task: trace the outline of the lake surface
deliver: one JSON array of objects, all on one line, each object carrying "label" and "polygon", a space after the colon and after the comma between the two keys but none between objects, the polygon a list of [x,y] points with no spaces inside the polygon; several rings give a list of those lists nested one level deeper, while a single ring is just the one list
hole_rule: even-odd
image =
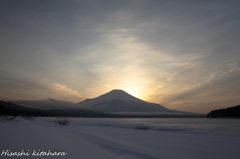
[{"label": "lake surface", "polygon": [[224,135],[234,135],[240,136],[240,119],[215,119],[201,118],[197,119],[187,118],[160,118],[156,119],[129,119],[126,121],[136,123],[140,120],[144,123],[154,127],[155,130],[162,131],[185,131],[202,133],[206,133]]},{"label": "lake surface", "polygon": [[175,132],[173,131],[183,132],[202,133],[222,135],[240,136],[240,119],[219,119],[197,118],[119,118],[98,118],[96,121],[96,118],[74,118],[77,120],[82,120],[86,121],[87,120],[89,125],[94,125],[110,127],[131,128],[131,129],[138,124],[141,123],[148,125],[154,131],[164,131]]}]

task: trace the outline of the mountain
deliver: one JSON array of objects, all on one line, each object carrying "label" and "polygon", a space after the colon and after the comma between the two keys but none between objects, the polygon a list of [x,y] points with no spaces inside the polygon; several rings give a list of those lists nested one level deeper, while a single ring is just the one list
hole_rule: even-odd
[{"label": "mountain", "polygon": [[[160,105],[146,102],[137,98],[132,96],[125,92],[120,90],[114,90],[110,92],[98,97],[93,99],[89,99],[84,101],[79,104],[76,103],[76,109],[66,107],[66,109],[62,109],[61,104],[60,107],[61,109],[47,109],[43,109],[31,108],[10,102],[0,100],[0,119],[6,115],[15,116],[44,116],[42,117],[48,116],[57,117],[61,116],[70,117],[97,117],[120,118],[178,118],[201,118],[205,117],[205,115],[193,113],[189,113],[172,110],[170,110]],[[85,103],[84,107],[82,103]],[[85,106],[89,104],[91,106]]]},{"label": "mountain", "polygon": [[122,90],[118,90],[116,89],[107,93],[92,99],[87,99],[83,101],[78,103],[78,104],[86,106],[91,109],[97,111],[101,112],[122,113],[128,113],[126,112],[133,113],[142,113],[163,114],[190,114],[190,113],[173,110],[168,109],[164,107],[161,105],[153,103],[149,103],[133,96]]},{"label": "mountain", "polygon": [[26,107],[16,104],[10,102],[0,101],[0,117],[3,116],[9,115],[12,116],[40,116],[44,117],[48,116],[57,117],[63,116],[68,117],[111,117],[113,116],[105,113],[96,112],[91,110],[79,109],[49,109],[51,110],[40,109],[30,108]]},{"label": "mountain", "polygon": [[232,107],[231,107],[224,109],[214,110],[207,114],[207,117],[210,118],[240,118],[240,105]]}]

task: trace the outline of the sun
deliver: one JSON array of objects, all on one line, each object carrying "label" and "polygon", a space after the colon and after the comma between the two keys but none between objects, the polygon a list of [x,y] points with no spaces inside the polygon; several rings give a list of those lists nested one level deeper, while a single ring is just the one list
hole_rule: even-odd
[{"label": "sun", "polygon": [[139,92],[138,92],[136,87],[132,87],[130,88],[125,88],[124,90],[128,93],[138,98],[140,98]]},{"label": "sun", "polygon": [[142,87],[138,86],[139,85],[135,82],[128,81],[124,81],[123,86],[122,84],[122,89],[133,96],[140,99],[144,100],[146,96],[144,93],[144,89]]}]

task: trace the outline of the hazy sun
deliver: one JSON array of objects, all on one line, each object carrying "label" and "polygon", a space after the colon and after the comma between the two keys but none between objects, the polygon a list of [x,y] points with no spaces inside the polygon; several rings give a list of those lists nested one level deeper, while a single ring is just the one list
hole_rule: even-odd
[{"label": "hazy sun", "polygon": [[139,87],[137,83],[136,82],[124,81],[122,88],[123,90],[137,98],[144,100],[145,100],[146,96],[146,94],[144,94],[144,91],[142,87]]}]

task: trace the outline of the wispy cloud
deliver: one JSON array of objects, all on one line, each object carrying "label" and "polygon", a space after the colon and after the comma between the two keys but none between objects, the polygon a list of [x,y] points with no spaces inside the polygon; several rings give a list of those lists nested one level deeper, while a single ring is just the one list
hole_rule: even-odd
[{"label": "wispy cloud", "polygon": [[[1,54],[0,63],[0,96],[12,96],[13,98],[37,100],[51,98],[77,102],[86,98],[92,98],[116,88],[125,90],[150,102],[164,103],[169,108],[192,110],[199,108],[196,103],[203,101],[197,100],[198,93],[203,98],[204,91],[213,93],[204,99],[210,103],[215,100],[216,108],[221,102],[217,102],[219,95],[226,100],[231,98],[226,94],[231,94],[232,104],[239,102],[234,98],[240,94],[235,85],[239,79],[239,43],[240,39],[239,32],[239,2],[234,0],[224,1],[199,1],[195,0],[186,2],[176,0],[160,1],[156,0],[144,1],[129,0],[119,1],[79,0],[69,2],[63,1],[56,2],[36,1],[28,1],[27,6],[25,1],[14,2],[2,1],[0,7],[1,11],[0,20],[1,24],[0,41]],[[195,103],[187,109],[183,103]],[[211,109],[205,108],[197,111],[205,112]],[[213,91],[219,89],[220,95]]]},{"label": "wispy cloud", "polygon": [[54,92],[59,92],[59,94],[61,94],[65,96],[68,96],[73,97],[71,96],[76,97],[80,97],[78,98],[82,97],[82,95],[78,93],[78,92],[71,89],[63,85],[55,83],[56,84],[53,84],[52,90],[53,88]]}]

